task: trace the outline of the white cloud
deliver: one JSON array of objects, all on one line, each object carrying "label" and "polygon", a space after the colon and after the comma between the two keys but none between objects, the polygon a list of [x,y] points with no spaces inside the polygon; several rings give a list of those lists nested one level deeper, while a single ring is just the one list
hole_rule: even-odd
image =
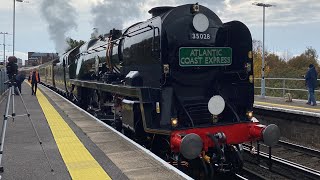
[{"label": "white cloud", "polygon": [[[24,52],[16,51],[15,52],[15,57],[22,59],[23,63],[24,64],[25,64],[25,60],[29,59],[28,58],[28,54]],[[10,52],[6,52],[6,58],[8,58],[8,57],[13,55],[11,50]],[[1,54],[0,59],[2,60],[0,60],[2,63],[3,59],[3,51],[0,52]]]},{"label": "white cloud", "polygon": [[[266,25],[275,26],[285,26],[291,24],[305,24],[309,23],[320,22],[320,13],[319,15],[320,7],[320,0],[298,0],[294,1],[290,0],[272,1],[266,0],[265,3],[275,5],[274,7],[270,7],[265,9]],[[253,1],[249,2],[245,0],[225,0],[225,4],[224,11],[220,11],[221,13],[220,15],[223,20],[239,18],[237,19],[247,24],[261,26],[263,8],[256,6],[252,5]]]}]

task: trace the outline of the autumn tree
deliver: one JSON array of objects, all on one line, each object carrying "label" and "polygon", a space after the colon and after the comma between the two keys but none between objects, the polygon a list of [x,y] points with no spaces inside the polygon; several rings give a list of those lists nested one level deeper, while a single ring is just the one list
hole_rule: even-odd
[{"label": "autumn tree", "polygon": [[71,38],[67,38],[66,43],[67,41],[68,47],[66,51],[68,51],[76,47],[84,44],[86,42],[82,40],[77,41],[77,40]]},{"label": "autumn tree", "polygon": [[286,62],[277,55],[273,53],[267,53],[265,60],[268,68],[268,73],[267,77],[282,77],[283,74],[286,69]]},{"label": "autumn tree", "polygon": [[308,58],[316,61],[318,58],[318,56],[316,50],[311,47],[307,47],[307,49],[304,53],[304,55]]},{"label": "autumn tree", "polygon": [[[262,77],[261,73],[262,69],[262,46],[261,41],[253,40],[253,61],[254,77],[256,78],[260,78]],[[265,58],[265,78],[269,73],[270,69],[267,63],[266,58]],[[267,56],[267,53],[265,51],[265,57]]]},{"label": "autumn tree", "polygon": [[307,47],[307,48],[305,51],[305,52],[298,56],[291,58],[287,63],[288,68],[292,70],[286,74],[285,77],[290,77],[301,78],[302,75],[306,75],[305,74],[308,68],[309,64],[313,64],[318,72],[320,71],[319,65],[317,60],[318,56],[316,50],[311,47]]}]

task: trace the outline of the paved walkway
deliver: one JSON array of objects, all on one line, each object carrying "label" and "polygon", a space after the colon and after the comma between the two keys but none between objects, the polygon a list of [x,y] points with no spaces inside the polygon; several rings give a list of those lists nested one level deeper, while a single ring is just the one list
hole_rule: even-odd
[{"label": "paved walkway", "polygon": [[[31,123],[27,116],[21,117],[16,117],[14,121],[10,117],[8,120],[6,132],[5,136],[3,157],[1,162],[4,168],[4,172],[0,174],[3,179],[7,180],[12,179],[12,180],[23,179],[44,179],[48,180],[53,179],[71,179],[66,167],[61,157],[45,117],[39,104],[36,97],[31,95],[31,90],[25,82],[22,88],[22,96],[27,105],[27,106],[36,129],[42,141],[42,144],[54,169],[53,173],[43,152]],[[25,114],[26,112],[22,103],[19,97],[15,95],[15,107],[16,115]],[[5,108],[7,101],[7,94],[5,94],[0,105],[0,112],[5,113]],[[10,106],[9,115],[12,111],[12,106]],[[0,124],[2,128],[3,121],[3,117]]]},{"label": "paved walkway", "polygon": [[[105,155],[92,141],[83,134],[76,125],[74,125],[66,115],[62,113],[60,109],[53,106],[42,93],[38,89],[37,96],[32,96],[30,87],[27,83],[23,83],[22,90],[22,96],[26,104],[33,123],[42,143],[43,148],[46,153],[54,171],[52,172],[38,139],[32,126],[31,122],[27,116],[18,116],[26,113],[25,109],[19,96],[14,96],[15,100],[16,119],[9,118],[7,125],[4,144],[4,150],[1,164],[4,168],[4,172],[0,174],[2,179],[11,180],[21,179],[26,180],[44,179],[49,180],[86,179],[128,179]],[[0,102],[0,110],[4,115],[7,101],[7,94],[5,94]],[[9,116],[12,112],[12,104],[10,106]],[[3,119],[0,124],[2,128]]]}]

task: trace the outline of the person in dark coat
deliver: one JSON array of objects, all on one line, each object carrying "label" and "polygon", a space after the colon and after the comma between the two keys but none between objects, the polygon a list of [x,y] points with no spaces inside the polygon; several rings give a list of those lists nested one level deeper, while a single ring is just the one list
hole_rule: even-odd
[{"label": "person in dark coat", "polygon": [[28,79],[29,82],[31,83],[32,87],[31,86],[32,91],[32,95],[36,95],[37,87],[37,83],[41,82],[40,81],[40,76],[39,74],[35,69],[30,75]]},{"label": "person in dark coat", "polygon": [[[17,76],[16,74],[16,82],[18,89],[21,95],[22,92],[21,89],[21,86],[23,82],[25,79],[25,74],[24,73],[20,71],[20,73],[19,71]],[[18,92],[15,92],[16,95],[18,95]]]},{"label": "person in dark coat", "polygon": [[308,100],[307,104],[311,105],[312,106],[316,106],[316,100],[314,92],[316,87],[317,87],[317,77],[318,75],[315,68],[313,64],[310,64],[307,72],[305,78],[306,84],[308,91]]}]

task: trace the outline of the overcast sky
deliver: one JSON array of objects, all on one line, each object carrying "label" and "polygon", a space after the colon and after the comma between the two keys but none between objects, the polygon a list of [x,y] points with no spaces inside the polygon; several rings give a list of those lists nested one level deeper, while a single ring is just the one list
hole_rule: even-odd
[{"label": "overcast sky", "polygon": [[[256,1],[245,0],[199,0],[195,1],[185,0],[28,0],[28,3],[16,2],[16,36],[15,46],[16,56],[27,60],[27,51],[44,52],[62,52],[64,47],[60,44],[66,37],[70,37],[74,39],[88,40],[94,26],[106,32],[113,27],[118,28],[123,28],[138,21],[146,20],[151,15],[146,11],[155,6],[172,6],[198,2],[208,7],[212,10],[225,22],[233,20],[238,20],[244,22],[249,28],[254,39],[262,41],[262,8],[251,4]],[[282,55],[282,57],[298,55],[303,52],[309,46],[314,47],[320,55],[320,0],[283,0],[279,1],[273,0],[257,0],[257,1],[277,5],[266,9],[266,30],[265,43],[268,50]],[[0,32],[7,32],[12,34],[13,15],[13,0],[1,0],[0,13]],[[6,44],[12,45],[12,35],[6,37]],[[3,46],[0,46],[0,62],[3,58]],[[8,55],[12,54],[12,46],[7,46]],[[3,36],[0,36],[0,44],[3,44]]]}]

